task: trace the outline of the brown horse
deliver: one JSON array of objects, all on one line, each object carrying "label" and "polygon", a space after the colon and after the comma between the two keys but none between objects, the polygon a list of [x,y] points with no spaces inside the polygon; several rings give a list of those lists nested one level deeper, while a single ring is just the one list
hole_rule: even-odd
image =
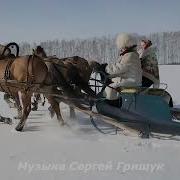
[{"label": "brown horse", "polygon": [[[11,86],[9,87],[4,83],[0,84],[0,91],[5,92],[11,95],[13,96],[11,97],[17,98],[18,96],[18,91],[22,92],[21,93],[22,105],[23,105],[22,116],[16,128],[17,131],[21,131],[23,128],[30,112],[31,110],[31,99],[32,93],[31,89],[28,88],[30,84],[38,84],[43,86],[44,84],[48,85],[49,84],[50,85],[52,80],[49,75],[47,66],[46,65],[42,60],[42,59],[34,55],[29,55],[31,56],[22,56],[18,57],[6,56],[1,56],[4,58],[1,58],[0,63],[0,79],[3,80],[15,80],[18,82],[27,84],[27,88],[24,88],[23,89]],[[61,125],[64,123],[60,112],[59,105],[52,96],[47,96],[48,99],[51,106],[56,113],[58,119]]]},{"label": "brown horse", "polygon": [[[75,56],[66,58],[58,59],[58,58],[54,56],[49,56],[48,58],[44,50],[41,46],[37,46],[35,50],[33,50],[33,53],[37,56],[44,59],[44,60],[48,67],[53,63],[57,64],[58,69],[66,80],[66,81],[70,83],[74,83],[79,88],[87,93],[92,96],[95,96],[95,92],[89,87],[89,80],[94,67],[97,63],[95,61],[91,61],[89,62],[85,59],[78,56]],[[74,74],[74,78],[73,76]]]},{"label": "brown horse", "polygon": [[[17,80],[17,82],[23,82],[28,84],[33,83],[38,83],[42,84],[44,83],[47,76],[47,72],[48,72],[47,68],[44,62],[40,61],[42,60],[37,57],[29,56],[21,56],[23,57],[18,57],[14,59],[10,58],[7,58],[0,60],[0,79],[6,79]],[[23,128],[27,118],[31,110],[31,97],[32,93],[30,91],[26,90],[20,90],[22,95],[21,97],[23,106],[22,117],[19,123],[16,127],[16,131],[21,131]],[[16,89],[12,87],[1,86],[0,90],[12,95],[14,97],[18,97],[18,89]],[[10,77],[5,77],[5,72],[9,70]],[[8,67],[9,65],[9,69],[7,69]],[[41,70],[38,69],[40,68]]]},{"label": "brown horse", "polygon": [[[88,62],[87,60],[78,56],[76,56],[60,59],[54,56],[49,56],[48,58],[44,50],[41,46],[37,46],[35,50],[33,50],[33,53],[44,60],[50,71],[50,67],[53,61],[56,65],[57,63],[58,69],[64,78],[66,82],[75,84],[76,86],[76,91],[78,91],[80,93],[81,90],[85,91],[87,94],[94,97],[96,95],[94,91],[90,88],[89,83],[90,77],[94,68],[98,65],[99,65],[97,62],[93,61]],[[75,117],[74,107],[70,106],[70,117],[73,118]],[[57,75],[55,75],[59,80],[60,78],[57,73]],[[53,114],[51,107],[51,113]]]},{"label": "brown horse", "polygon": [[[0,60],[3,59],[10,58],[14,58],[19,56],[19,45],[17,43],[13,42],[10,43],[6,45],[0,45]],[[12,93],[5,93],[4,95],[4,99],[9,106],[12,107],[16,107],[18,114],[19,115],[15,116],[15,119],[20,119],[22,116],[22,108],[20,103],[19,96],[18,97],[16,93],[15,96],[12,96]],[[17,52],[13,54],[12,55],[11,48],[15,49],[15,52]],[[12,99],[16,102],[12,102],[11,100]]]}]

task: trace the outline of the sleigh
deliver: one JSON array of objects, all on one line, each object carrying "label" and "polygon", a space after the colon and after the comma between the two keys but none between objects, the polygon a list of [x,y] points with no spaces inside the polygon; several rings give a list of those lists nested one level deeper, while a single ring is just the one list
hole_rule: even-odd
[{"label": "sleigh", "polygon": [[[120,101],[119,107],[115,107],[110,105],[104,100],[100,100],[96,103],[96,107],[99,113],[105,116],[110,117],[114,119],[120,123],[122,123],[128,127],[126,128],[132,128],[133,130],[137,130],[141,133],[142,137],[149,137],[150,132],[156,132],[168,134],[172,134],[176,135],[180,133],[180,110],[176,108],[170,107],[168,103],[163,95],[165,90],[156,89],[158,90],[162,93],[158,95],[151,93],[153,94],[144,93],[141,88],[140,90],[134,89],[125,88],[119,95],[119,103]],[[148,89],[148,91],[157,91],[154,89]]]}]

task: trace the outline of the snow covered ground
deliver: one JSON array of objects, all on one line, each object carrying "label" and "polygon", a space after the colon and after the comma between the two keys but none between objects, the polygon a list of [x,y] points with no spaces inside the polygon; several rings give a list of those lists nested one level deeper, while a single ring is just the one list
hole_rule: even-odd
[{"label": "snow covered ground", "polygon": [[[128,137],[121,135],[105,135],[101,134],[94,129],[86,116],[79,112],[77,120],[70,120],[67,106],[62,105],[64,119],[70,126],[60,127],[55,119],[50,119],[47,108],[42,107],[36,112],[32,112],[29,117],[27,125],[23,132],[16,132],[14,129],[16,122],[12,125],[0,124],[0,180],[55,180],[59,179],[72,180],[79,180],[83,179],[90,180],[94,179],[105,180],[129,179],[148,180],[156,179],[160,180],[179,179],[180,151],[180,137],[173,138],[174,140],[162,137],[145,140],[135,137]],[[180,86],[178,81],[180,76],[180,66],[166,66],[160,66],[161,82],[168,84],[168,89],[175,100],[176,105],[180,105]],[[0,99],[1,104],[0,109],[0,113],[5,116],[13,117],[15,112],[6,105],[1,94]]]}]

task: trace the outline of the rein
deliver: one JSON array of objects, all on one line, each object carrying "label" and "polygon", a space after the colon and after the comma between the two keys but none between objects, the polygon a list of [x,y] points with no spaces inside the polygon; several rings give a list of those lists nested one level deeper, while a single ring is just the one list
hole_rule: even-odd
[{"label": "rein", "polygon": [[4,76],[5,81],[6,80],[10,80],[11,78],[11,74],[10,70],[11,66],[15,59],[9,59],[5,69]]}]

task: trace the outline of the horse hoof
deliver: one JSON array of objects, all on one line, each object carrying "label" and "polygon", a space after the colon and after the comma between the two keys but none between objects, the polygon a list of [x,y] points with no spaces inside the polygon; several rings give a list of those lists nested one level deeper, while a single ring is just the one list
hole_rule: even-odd
[{"label": "horse hoof", "polygon": [[139,134],[139,138],[140,137],[143,139],[149,139],[150,138],[150,134],[146,132],[142,132],[142,130]]},{"label": "horse hoof", "polygon": [[48,108],[50,117],[53,118],[55,114],[55,113],[51,107],[51,106]]},{"label": "horse hoof", "polygon": [[16,108],[16,105],[14,103],[10,102],[11,103],[8,103],[10,108]]},{"label": "horse hoof", "polygon": [[64,121],[61,121],[59,122],[60,126],[64,126],[65,125]]},{"label": "horse hoof", "polygon": [[37,107],[34,107],[30,110],[35,111],[39,110],[38,109]]},{"label": "horse hoof", "polygon": [[13,123],[11,118],[5,118],[4,122],[7,124],[12,125]]},{"label": "horse hoof", "polygon": [[17,131],[22,131],[23,130],[23,126],[18,124],[15,129]]}]

